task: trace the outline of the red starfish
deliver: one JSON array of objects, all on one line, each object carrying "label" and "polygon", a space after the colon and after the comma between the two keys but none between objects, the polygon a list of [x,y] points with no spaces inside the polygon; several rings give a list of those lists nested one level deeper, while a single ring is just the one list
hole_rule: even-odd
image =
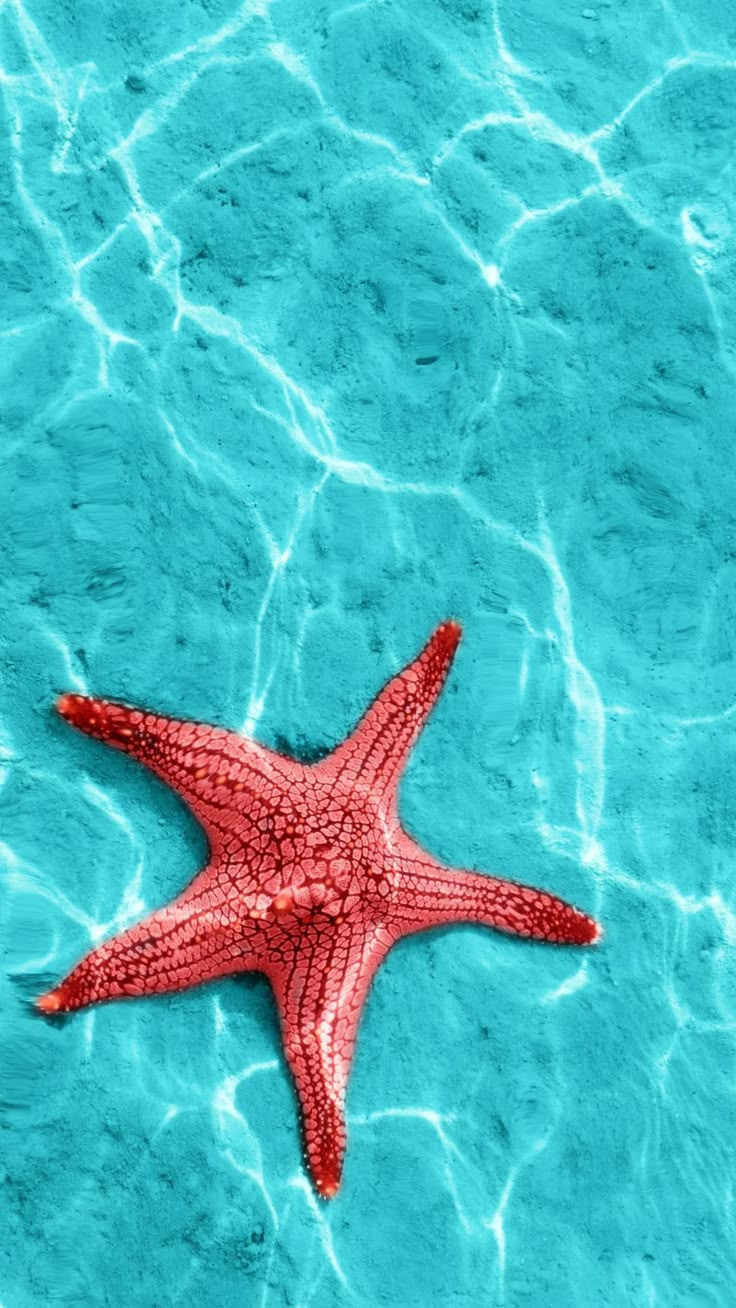
[{"label": "red starfish", "polygon": [[47,1015],[114,998],[173,991],[239,971],[259,970],[270,978],[280,1013],[285,1050],[301,1104],[307,1161],[319,1193],[327,1199],[338,1191],[345,1145],[344,1098],[359,1018],[374,972],[393,944],[403,935],[450,923],[480,923],[510,933],[556,943],[590,944],[599,937],[596,922],[553,895],[494,877],[448,869],[424,852],[399,825],[397,785],[411,748],[440,693],[462,632],[457,622],[446,622],[437,629],[422,653],[383,689],[351,736],[326,759],[307,766],[224,729],[172,719],[95,698],[64,694],[56,707],[78,729],[134,755],[179,792],[207,832],[211,860],[176,900],[88,954],[57,987],[37,1000],[37,1007]]}]

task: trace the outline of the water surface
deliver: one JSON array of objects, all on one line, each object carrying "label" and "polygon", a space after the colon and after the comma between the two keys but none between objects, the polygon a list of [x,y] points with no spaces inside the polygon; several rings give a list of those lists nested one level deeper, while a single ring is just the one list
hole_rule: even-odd
[{"label": "water surface", "polygon": [[[735,1298],[733,1168],[736,991],[736,563],[733,500],[736,40],[719,3],[562,4],[376,3],[8,0],[0,7],[3,495],[2,936],[3,1308],[80,1305],[426,1308],[731,1305]],[[464,928],[401,944],[380,971],[365,1012],[348,1100],[350,1141],[342,1193],[329,1207],[315,1201],[301,1161],[294,1103],[266,983],[239,979],[171,997],[111,1005],[52,1026],[28,1005],[91,945],[176,894],[205,859],[204,837],[174,795],[132,762],[72,733],[50,710],[58,691],[84,690],[247,730],[266,744],[308,755],[340,741],[380,686],[448,615],[462,620],[466,634],[445,693],[415,752],[401,789],[402,819],[443,860],[541,884],[602,917],[606,941],[586,957]]]}]

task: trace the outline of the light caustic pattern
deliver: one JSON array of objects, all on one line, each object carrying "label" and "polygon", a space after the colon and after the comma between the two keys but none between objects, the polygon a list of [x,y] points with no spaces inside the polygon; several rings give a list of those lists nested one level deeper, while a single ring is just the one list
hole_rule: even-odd
[{"label": "light caustic pattern", "polygon": [[[137,1303],[220,1302],[420,1305],[730,1304],[734,1299],[732,1139],[736,1005],[733,496],[725,495],[734,397],[734,47],[718,6],[649,2],[633,8],[428,4],[420,24],[406,5],[247,3],[75,6],[5,0],[0,6],[4,255],[2,423],[8,476],[0,775],[4,805],[1,902],[9,1050],[0,1078],[9,1136],[6,1236],[12,1249],[1,1302],[114,1303],[133,1280]],[[312,760],[343,740],[378,681],[397,669],[444,611],[461,617],[466,633],[454,679],[410,764],[398,798],[403,824],[445,865],[492,868],[587,906],[607,926],[603,947],[582,960],[470,930],[400,944],[379,971],[366,1007],[346,1106],[351,1142],[341,1194],[328,1210],[317,1202],[298,1157],[274,1011],[260,982],[224,980],[186,995],[90,1010],[62,1026],[43,1025],[27,1003],[87,951],[172,899],[204,860],[202,839],[164,790],[118,758],[95,758],[46,712],[59,692],[132,700],[169,715],[238,725],[269,747]]]}]

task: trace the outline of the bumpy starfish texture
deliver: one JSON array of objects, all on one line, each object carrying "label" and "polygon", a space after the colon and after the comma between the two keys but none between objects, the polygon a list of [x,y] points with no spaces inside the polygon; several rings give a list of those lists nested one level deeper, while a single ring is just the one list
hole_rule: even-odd
[{"label": "bumpy starfish texture", "polygon": [[391,946],[404,935],[451,923],[480,923],[504,932],[560,944],[591,945],[600,935],[595,921],[551,894],[494,877],[446,868],[421,849],[399,825],[396,790],[406,759],[444,684],[462,631],[455,621],[440,625],[420,655],[385,686],[350,737],[326,759],[306,766],[225,729],[169,718],[100,699],[68,694],[58,699],[58,711],[75,727],[130,754],[153,770],[182,796],[209,837],[210,861],[176,900],[89,953],[57,987],[37,1000],[38,1009],[50,1015],[111,999],[174,991],[236,972],[262,971],[271,981],[280,1014],[284,1046],[301,1106],[307,1162],[319,1194],[328,1199],[338,1191],[345,1148],[344,1100],[359,1018],[374,973]]}]

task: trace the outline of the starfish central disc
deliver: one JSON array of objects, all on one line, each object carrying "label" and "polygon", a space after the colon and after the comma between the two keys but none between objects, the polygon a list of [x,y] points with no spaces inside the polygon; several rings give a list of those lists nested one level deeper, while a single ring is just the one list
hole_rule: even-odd
[{"label": "starfish central disc", "polygon": [[344,1100],[360,1015],[374,973],[391,946],[404,935],[450,923],[477,923],[522,936],[559,944],[589,945],[600,935],[595,921],[552,894],[491,876],[445,867],[420,848],[399,825],[397,787],[409,753],[443,686],[461,635],[457,622],[442,623],[418,657],[384,687],[352,734],[326,760],[307,766],[221,728],[170,718],[93,697],[68,694],[58,699],[58,711],[74,727],[137,758],[177,791],[204,828],[210,847],[210,862],[175,900],[87,954],[57,987],[37,1000],[39,1011],[52,1015],[115,998],[175,991],[237,972],[260,971],[270,979],[279,1010],[285,1051],[300,1102],[308,1167],[320,1195],[330,1199],[339,1189],[345,1145]]}]

